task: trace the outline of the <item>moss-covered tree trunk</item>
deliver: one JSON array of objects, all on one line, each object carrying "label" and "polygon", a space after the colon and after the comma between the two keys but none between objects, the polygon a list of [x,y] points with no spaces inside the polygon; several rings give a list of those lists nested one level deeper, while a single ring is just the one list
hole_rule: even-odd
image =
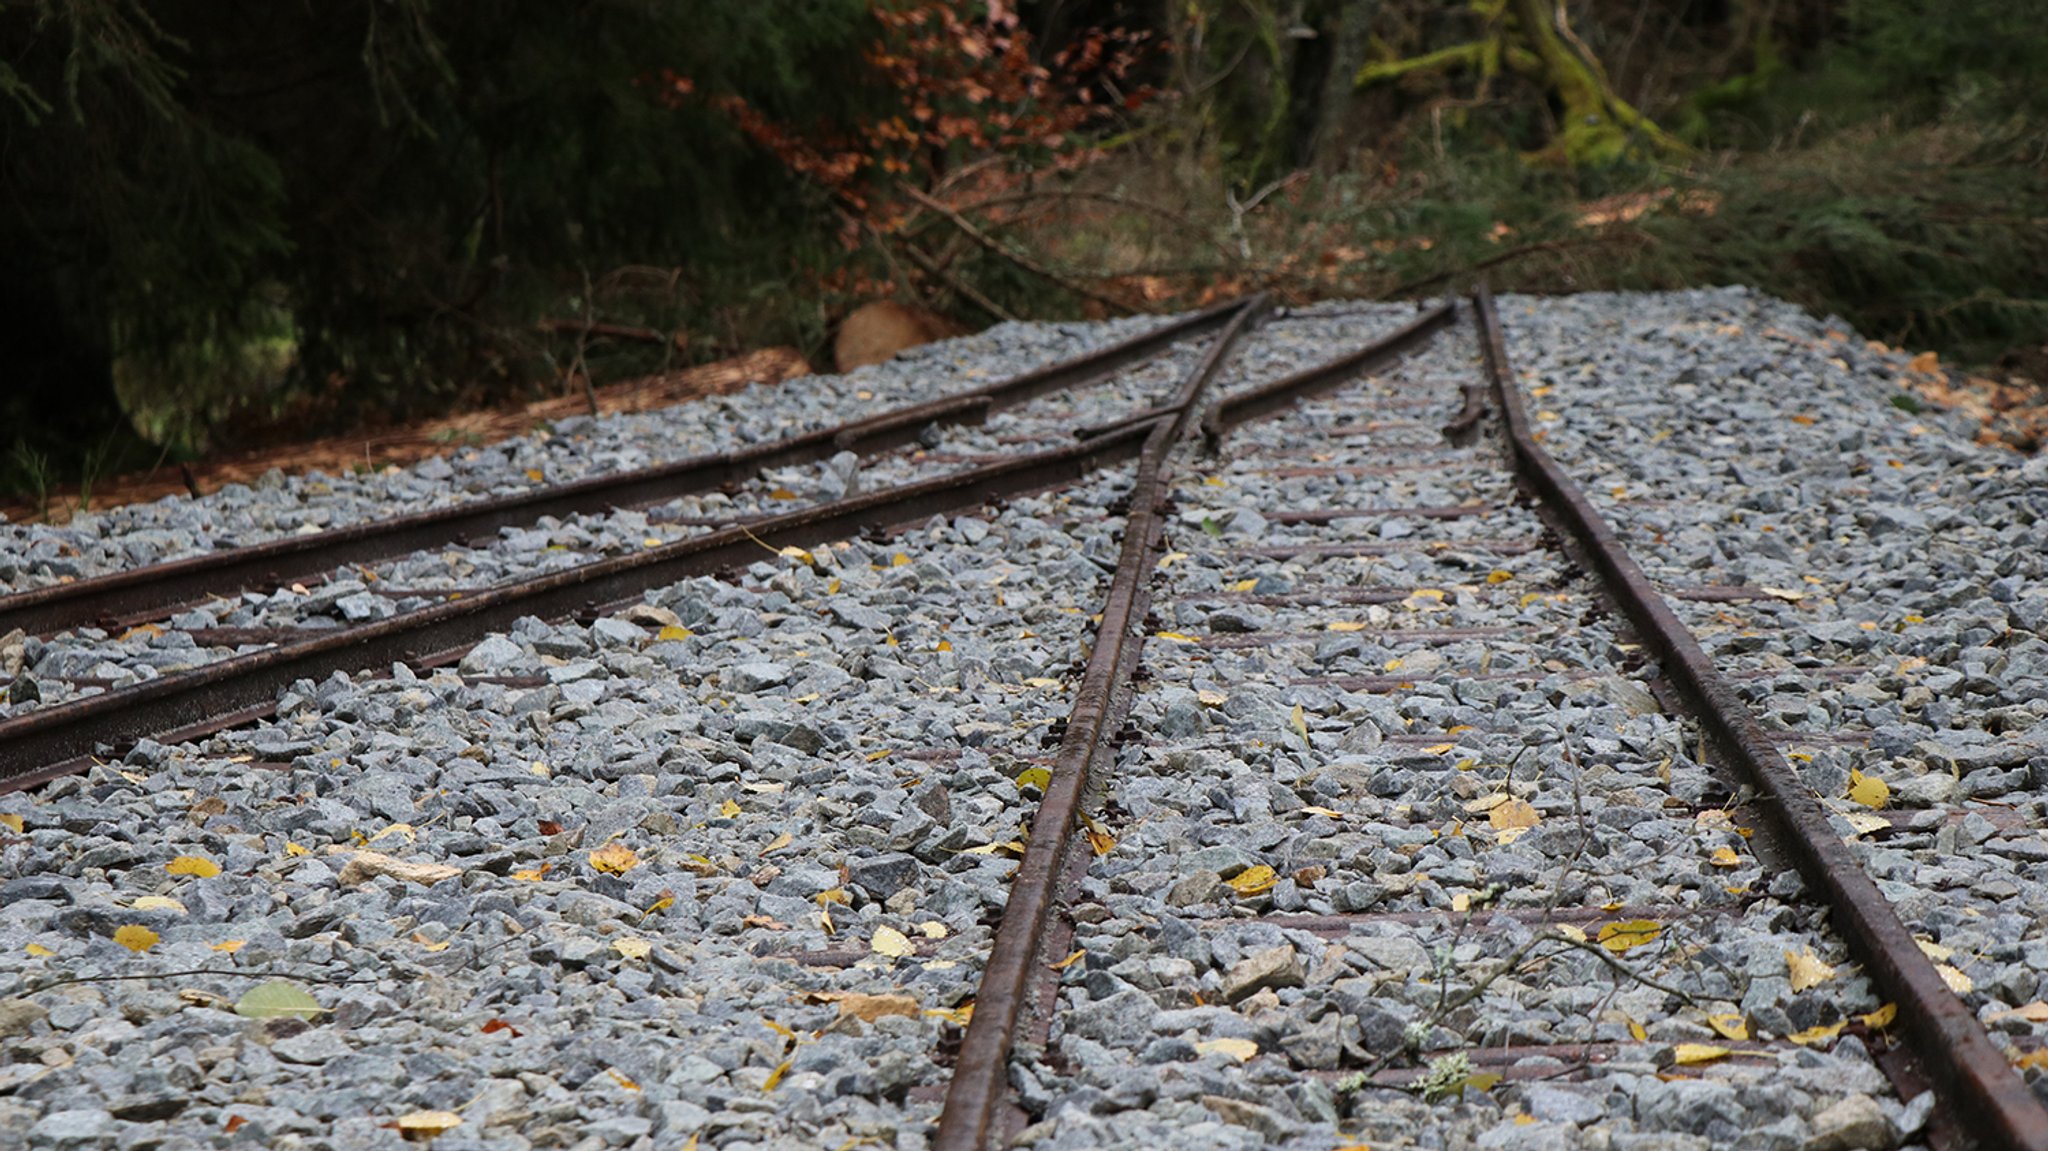
[{"label": "moss-covered tree trunk", "polygon": [[1486,31],[1482,38],[1408,58],[1365,65],[1356,73],[1355,82],[1360,88],[1413,75],[1459,71],[1477,73],[1483,87],[1505,68],[1530,79],[1558,103],[1561,116],[1561,128],[1545,147],[1527,155],[1532,162],[1571,166],[1604,166],[1639,150],[1664,155],[1683,153],[1684,146],[1614,92],[1598,62],[1566,40],[1543,0],[1473,0],[1472,9],[1483,19]]}]

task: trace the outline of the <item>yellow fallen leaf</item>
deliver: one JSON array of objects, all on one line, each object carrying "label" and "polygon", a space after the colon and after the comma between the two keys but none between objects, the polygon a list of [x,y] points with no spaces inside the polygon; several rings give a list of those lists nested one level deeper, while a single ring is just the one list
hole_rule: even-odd
[{"label": "yellow fallen leaf", "polygon": [[1254,591],[1258,582],[1257,577],[1233,582],[1224,586],[1232,592],[1244,593]]},{"label": "yellow fallen leaf", "polygon": [[2022,1054],[2016,1049],[2008,1050],[2008,1057],[2015,1069],[2048,1069],[2048,1048],[2041,1048]]},{"label": "yellow fallen leaf", "polygon": [[641,864],[635,851],[624,844],[611,843],[590,852],[587,858],[591,867],[601,872],[622,875]]},{"label": "yellow fallen leaf", "polygon": [[512,879],[530,882],[536,882],[542,880],[554,864],[550,863],[544,863],[540,868],[515,870],[510,873]]},{"label": "yellow fallen leaf", "polygon": [[624,958],[636,960],[645,959],[651,954],[652,946],[650,941],[634,937],[622,937],[612,941],[612,948]]},{"label": "yellow fallen leaf", "polygon": [[793,836],[786,831],[777,835],[759,854],[764,856],[787,847],[793,842]]},{"label": "yellow fallen leaf", "polygon": [[1805,1046],[1814,1046],[1832,1041],[1843,1030],[1846,1021],[1839,1020],[1831,1024],[1819,1025],[1786,1035],[1786,1039]]},{"label": "yellow fallen leaf", "polygon": [[1227,694],[1221,691],[1213,689],[1202,689],[1197,692],[1197,699],[1204,707],[1217,708],[1222,706],[1229,700]]},{"label": "yellow fallen leaf", "polygon": [[220,866],[209,859],[196,856],[178,856],[165,865],[166,872],[172,875],[187,875],[204,878],[215,877],[222,873]]},{"label": "yellow fallen leaf", "polygon": [[1974,990],[1974,980],[1961,970],[1949,964],[1936,964],[1936,970],[1953,993],[1965,996]]},{"label": "yellow fallen leaf", "polygon": [[1985,1022],[1991,1022],[2010,1017],[2016,1017],[2032,1023],[2048,1022],[2048,1003],[2037,1000],[2022,1006],[1995,1013],[1987,1018]]},{"label": "yellow fallen leaf", "polygon": [[1644,918],[1604,924],[1594,937],[1600,945],[1611,952],[1621,953],[1657,940],[1661,933],[1661,924]]},{"label": "yellow fallen leaf", "polygon": [[0,814],[0,826],[4,826],[17,834],[24,832],[25,828],[24,818],[18,814]]},{"label": "yellow fallen leaf", "polygon": [[159,934],[144,926],[131,924],[117,928],[112,937],[116,943],[136,953],[146,952],[160,940]]},{"label": "yellow fallen leaf", "polygon": [[732,818],[740,816],[743,810],[735,800],[727,799],[721,805],[719,809],[720,815],[726,818]]},{"label": "yellow fallen leaf", "polygon": [[1731,1053],[1729,1048],[1716,1045],[1693,1043],[1681,1043],[1674,1046],[1674,1063],[1681,1065],[1694,1065],[1708,1063],[1725,1057]]},{"label": "yellow fallen leaf", "polygon": [[1954,954],[1953,949],[1923,937],[1916,936],[1915,941],[1920,950],[1930,959],[1938,963],[1945,962],[1952,958]]},{"label": "yellow fallen leaf", "polygon": [[374,843],[384,838],[395,835],[400,835],[409,841],[416,841],[416,830],[410,823],[394,823],[379,831],[370,837],[369,842]]},{"label": "yellow fallen leaf", "polygon": [[875,953],[894,958],[905,958],[915,955],[916,949],[911,940],[901,932],[888,926],[877,926],[871,937],[870,946]]},{"label": "yellow fallen leaf", "polygon": [[211,950],[231,954],[237,952],[245,946],[246,940],[234,939],[219,942],[209,945]]},{"label": "yellow fallen leaf", "polygon": [[1886,1003],[1875,1010],[1859,1017],[1861,1022],[1867,1027],[1876,1030],[1881,1030],[1889,1026],[1895,1018],[1897,1013],[1897,1007],[1895,1003]]},{"label": "yellow fallen leaf", "polygon": [[1470,910],[1471,904],[1471,893],[1461,891],[1452,895],[1451,906],[1453,913],[1464,913]]},{"label": "yellow fallen leaf", "polygon": [[42,958],[53,957],[57,952],[40,944],[31,942],[25,945],[24,949],[27,954],[32,957]]},{"label": "yellow fallen leaf", "polygon": [[1173,631],[1161,631],[1154,633],[1156,638],[1177,642],[1193,644],[1200,642],[1196,637]]},{"label": "yellow fallen leaf", "polygon": [[1888,802],[1890,791],[1888,784],[1878,777],[1866,775],[1860,771],[1852,770],[1847,797],[1855,802],[1874,809],[1882,808]]},{"label": "yellow fallen leaf", "polygon": [[1886,817],[1870,812],[1853,811],[1844,813],[1844,817],[1858,836],[1890,828],[1893,824]]},{"label": "yellow fallen leaf", "polygon": [[1745,1018],[1739,1012],[1707,1016],[1707,1021],[1710,1027],[1725,1039],[1740,1041],[1749,1038]]},{"label": "yellow fallen leaf", "polygon": [[1836,969],[1822,961],[1807,948],[1798,953],[1784,951],[1791,989],[1796,992],[1804,991],[1834,978]]},{"label": "yellow fallen leaf", "polygon": [[792,1065],[794,1059],[785,1059],[775,1067],[764,1083],[762,1089],[764,1093],[772,1092],[777,1087]]},{"label": "yellow fallen leaf", "polygon": [[1710,856],[1710,861],[1714,866],[1726,868],[1737,867],[1741,865],[1741,857],[1731,848],[1723,846],[1715,849]]},{"label": "yellow fallen leaf", "polygon": [[946,938],[949,933],[947,926],[942,922],[935,920],[922,921],[917,925],[920,932],[928,939],[937,940]]},{"label": "yellow fallen leaf", "polygon": [[974,1004],[970,1002],[957,1008],[936,1008],[926,1009],[921,1013],[928,1017],[940,1018],[965,1029],[971,1021],[974,1010]]},{"label": "yellow fallen leaf", "polygon": [[1036,787],[1042,792],[1048,787],[1051,781],[1051,772],[1043,767],[1030,767],[1019,773],[1015,778],[1015,783],[1020,790],[1026,787]]},{"label": "yellow fallen leaf", "polygon": [[1343,819],[1348,817],[1343,812],[1317,805],[1306,805],[1296,810],[1312,815],[1318,815],[1336,819]]},{"label": "yellow fallen leaf", "polygon": [[1426,588],[1419,588],[1402,601],[1402,606],[1412,611],[1424,611],[1443,610],[1446,593],[1440,589]]},{"label": "yellow fallen leaf", "polygon": [[691,629],[674,625],[665,625],[656,634],[656,642],[686,640],[696,634]]},{"label": "yellow fallen leaf", "polygon": [[1117,846],[1117,840],[1101,824],[1084,814],[1082,818],[1084,825],[1084,833],[1094,854],[1098,856],[1106,856]]},{"label": "yellow fallen leaf", "polygon": [[1195,1044],[1198,1054],[1222,1054],[1240,1063],[1247,1062],[1257,1056],[1260,1050],[1256,1042],[1242,1038],[1221,1038],[1201,1041]]},{"label": "yellow fallen leaf", "polygon": [[642,1090],[639,1084],[616,1068],[608,1067],[607,1072],[613,1080],[626,1090],[634,1092],[638,1092]]},{"label": "yellow fallen leaf", "polygon": [[1488,823],[1497,830],[1534,828],[1541,822],[1540,813],[1528,802],[1519,798],[1510,798],[1493,807],[1488,814]]},{"label": "yellow fallen leaf", "polygon": [[1641,1022],[1631,1017],[1625,1017],[1630,1035],[1637,1042],[1647,1042],[1647,1030]]},{"label": "yellow fallen leaf", "polygon": [[1369,627],[1367,623],[1354,621],[1332,621],[1326,625],[1326,631],[1345,633],[1362,631]]},{"label": "yellow fallen leaf", "polygon": [[433,940],[421,933],[415,932],[411,937],[414,943],[421,945],[423,949],[431,953],[436,953],[447,950],[451,946],[452,940]]},{"label": "yellow fallen leaf", "polygon": [[446,1111],[416,1111],[399,1117],[393,1124],[405,1140],[412,1142],[426,1142],[462,1124],[463,1120],[457,1113]]},{"label": "yellow fallen leaf", "polygon": [[1162,555],[1158,563],[1158,567],[1163,570],[1169,568],[1175,563],[1189,558],[1189,553],[1178,551],[1172,551]]},{"label": "yellow fallen leaf", "polygon": [[1053,970],[1064,970],[1085,957],[1087,953],[1086,948],[1074,951],[1061,960],[1052,965]]},{"label": "yellow fallen leaf", "polygon": [[177,899],[161,896],[149,895],[135,898],[131,906],[138,910],[157,910],[184,914],[188,911],[185,905]]},{"label": "yellow fallen leaf", "polygon": [[1269,891],[1278,884],[1278,875],[1273,867],[1261,863],[1243,871],[1224,882],[1241,896],[1254,896]]},{"label": "yellow fallen leaf", "polygon": [[540,469],[526,469],[524,473],[531,482],[538,483],[543,482],[544,474]]},{"label": "yellow fallen leaf", "polygon": [[1305,744],[1309,743],[1310,739],[1305,717],[1304,706],[1297,702],[1293,707],[1290,713],[1290,725]]}]

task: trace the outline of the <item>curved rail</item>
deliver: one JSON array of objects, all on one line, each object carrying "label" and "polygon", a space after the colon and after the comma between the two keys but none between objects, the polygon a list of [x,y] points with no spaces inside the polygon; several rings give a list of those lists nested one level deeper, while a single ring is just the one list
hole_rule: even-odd
[{"label": "curved rail", "polygon": [[38,635],[108,620],[141,622],[133,616],[257,586],[277,587],[346,565],[385,559],[467,538],[478,538],[543,518],[647,505],[746,479],[762,470],[816,462],[849,450],[865,456],[910,443],[928,426],[979,423],[990,414],[1059,390],[1098,382],[1130,364],[1153,357],[1174,344],[1212,332],[1240,317],[1248,302],[1235,299],[1215,305],[1090,353],[979,388],[756,446],[584,479],[304,536],[291,536],[0,597],[0,636],[16,628]]},{"label": "curved rail", "polygon": [[[184,727],[207,727],[216,716],[247,713],[273,698],[279,686],[302,677],[321,678],[335,670],[408,662],[473,643],[525,616],[558,617],[625,600],[685,578],[737,566],[780,547],[819,543],[981,506],[987,502],[1053,487],[1140,455],[1162,421],[1157,419],[1053,449],[1040,451],[882,491],[843,499],[687,538],[667,545],[504,584],[364,626],[317,634],[107,693],[80,698],[0,722],[0,784],[11,790],[78,770],[102,747],[118,750],[138,739]],[[1233,306],[1197,372],[1215,373],[1265,309],[1263,296]]]}]

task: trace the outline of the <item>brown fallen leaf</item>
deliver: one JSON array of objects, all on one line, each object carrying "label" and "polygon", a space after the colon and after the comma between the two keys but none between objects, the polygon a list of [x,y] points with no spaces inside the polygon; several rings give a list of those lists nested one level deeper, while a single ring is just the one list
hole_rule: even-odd
[{"label": "brown fallen leaf", "polygon": [[358,851],[344,867],[337,878],[342,886],[358,886],[380,876],[389,876],[403,882],[427,886],[460,876],[463,870],[450,865],[417,861],[406,861],[375,851]]},{"label": "brown fallen leaf", "polygon": [[640,864],[637,852],[621,843],[613,843],[589,852],[589,864],[596,870],[603,872],[622,875]]},{"label": "brown fallen leaf", "polygon": [[869,994],[845,992],[841,993],[824,993],[811,997],[817,1001],[837,1003],[841,1017],[851,1016],[871,1024],[882,1017],[899,1015],[916,1018],[920,1012],[920,1006],[913,996],[901,994]]}]

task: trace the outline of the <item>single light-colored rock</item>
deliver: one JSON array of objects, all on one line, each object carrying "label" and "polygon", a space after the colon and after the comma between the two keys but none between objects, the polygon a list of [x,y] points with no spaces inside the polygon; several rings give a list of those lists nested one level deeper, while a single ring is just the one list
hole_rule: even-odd
[{"label": "single light-colored rock", "polygon": [[339,873],[338,880],[342,886],[357,886],[380,876],[389,876],[405,882],[428,886],[462,875],[462,869],[444,864],[401,860],[378,852],[362,851],[356,853]]},{"label": "single light-colored rock", "polygon": [[1223,991],[1227,1003],[1236,1004],[1262,989],[1299,987],[1305,984],[1305,972],[1292,946],[1283,945],[1247,956],[1231,967],[1223,982]]},{"label": "single light-colored rock", "polygon": [[1803,1146],[1803,1151],[1891,1151],[1898,1143],[1898,1131],[1877,1101],[1866,1095],[1850,1095],[1812,1117],[1811,1124],[1814,1133]]},{"label": "single light-colored rock", "polygon": [[40,1005],[25,999],[14,998],[0,1000],[0,1038],[28,1035],[36,1022],[47,1018],[49,1012]]}]

